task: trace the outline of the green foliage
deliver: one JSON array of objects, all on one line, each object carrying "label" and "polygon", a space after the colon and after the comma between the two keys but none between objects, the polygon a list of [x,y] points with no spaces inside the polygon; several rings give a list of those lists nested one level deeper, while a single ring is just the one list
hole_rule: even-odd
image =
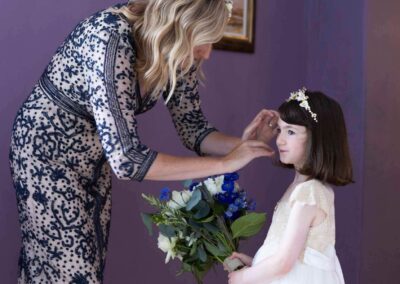
[{"label": "green foliage", "polygon": [[[193,192],[185,191],[174,195],[180,197],[185,196],[184,206],[179,200],[161,201],[153,196],[142,194],[142,196],[151,206],[155,208],[155,212],[148,214],[142,213],[141,216],[144,224],[151,236],[153,232],[152,223],[158,227],[159,233],[170,239],[172,253],[175,257],[179,256],[182,261],[182,266],[178,274],[179,275],[185,272],[191,272],[198,283],[202,283],[205,274],[216,264],[221,263],[237,249],[240,239],[246,238],[254,235],[260,230],[265,220],[265,214],[252,213],[248,214],[247,210],[243,210],[239,211],[239,218],[232,223],[229,219],[226,219],[224,214],[228,209],[229,204],[219,202],[215,197],[215,186],[212,191],[208,189],[204,183],[200,183]],[[185,189],[190,188],[192,181],[188,181],[184,183]]]},{"label": "green foliage", "polygon": [[258,233],[261,229],[266,219],[266,214],[264,213],[250,213],[239,218],[231,224],[231,228],[233,235],[233,239],[238,238],[245,238],[250,237]]},{"label": "green foliage", "polygon": [[153,235],[152,223],[152,219],[151,214],[149,214],[141,213],[142,220],[146,227],[148,231],[151,236]]},{"label": "green foliage", "polygon": [[201,191],[197,189],[198,190],[193,191],[193,193],[191,197],[186,206],[186,210],[189,211],[193,209],[201,200],[202,194],[201,196]]}]

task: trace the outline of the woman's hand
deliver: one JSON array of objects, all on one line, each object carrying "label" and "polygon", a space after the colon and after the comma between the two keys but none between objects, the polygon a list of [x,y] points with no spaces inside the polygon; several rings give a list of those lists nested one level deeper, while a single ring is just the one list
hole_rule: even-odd
[{"label": "woman's hand", "polygon": [[276,132],[275,130],[277,125],[277,122],[279,118],[279,113],[275,111],[263,109],[257,115],[249,125],[245,129],[242,136],[242,140],[258,140],[267,143],[275,136]]},{"label": "woman's hand", "polygon": [[233,172],[239,170],[245,166],[251,161],[256,158],[261,157],[270,157],[274,155],[274,150],[267,145],[263,142],[254,140],[246,140],[241,143],[229,153],[229,154],[222,158],[225,165],[225,172]]},{"label": "woman's hand", "polygon": [[238,259],[244,264],[249,267],[252,265],[253,258],[245,254],[236,252],[233,252],[231,256],[228,257],[228,259]]}]

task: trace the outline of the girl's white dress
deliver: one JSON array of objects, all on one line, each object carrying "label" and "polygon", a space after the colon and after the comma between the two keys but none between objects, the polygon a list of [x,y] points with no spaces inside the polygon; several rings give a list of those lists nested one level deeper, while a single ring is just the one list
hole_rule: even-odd
[{"label": "girl's white dress", "polygon": [[318,225],[311,228],[306,242],[304,250],[290,272],[270,283],[277,284],[344,284],[344,280],[340,264],[337,257],[335,249],[335,222],[334,199],[334,192],[330,186],[314,179],[312,179],[296,186],[292,192],[286,192],[282,198],[277,204],[271,225],[264,243],[257,252],[253,260],[253,265],[256,265],[264,259],[273,255],[277,250],[286,228],[291,210],[293,202],[296,201],[311,205],[316,205],[326,213],[326,218]]}]

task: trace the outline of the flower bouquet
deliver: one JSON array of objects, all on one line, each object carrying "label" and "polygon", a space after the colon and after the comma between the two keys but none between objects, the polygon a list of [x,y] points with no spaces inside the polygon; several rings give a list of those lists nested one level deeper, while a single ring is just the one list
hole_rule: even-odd
[{"label": "flower bouquet", "polygon": [[158,247],[167,254],[164,262],[168,263],[170,259],[178,258],[182,263],[182,267],[178,275],[184,272],[192,272],[198,284],[202,283],[204,277],[210,268],[219,263],[224,263],[231,270],[239,269],[244,264],[238,263],[230,263],[228,258],[233,252],[238,250],[240,240],[257,234],[265,222],[266,217],[265,213],[250,213],[255,207],[255,203],[248,200],[245,191],[240,188],[237,182],[239,177],[237,173],[232,173],[219,176],[211,177],[201,182],[186,181],[184,185],[184,191],[171,191],[165,187],[158,198],[143,194],[143,198],[158,211],[148,214],[142,213],[142,220],[152,236],[152,223],[159,228]]}]

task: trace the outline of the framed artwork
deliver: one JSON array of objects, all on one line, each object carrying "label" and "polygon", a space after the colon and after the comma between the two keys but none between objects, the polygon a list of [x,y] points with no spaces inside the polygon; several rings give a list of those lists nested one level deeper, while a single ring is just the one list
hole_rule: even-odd
[{"label": "framed artwork", "polygon": [[232,17],[230,19],[225,31],[223,39],[219,43],[214,44],[214,48],[218,49],[234,51],[245,52],[254,52],[254,31],[255,9],[255,0],[234,0],[233,3]]}]

